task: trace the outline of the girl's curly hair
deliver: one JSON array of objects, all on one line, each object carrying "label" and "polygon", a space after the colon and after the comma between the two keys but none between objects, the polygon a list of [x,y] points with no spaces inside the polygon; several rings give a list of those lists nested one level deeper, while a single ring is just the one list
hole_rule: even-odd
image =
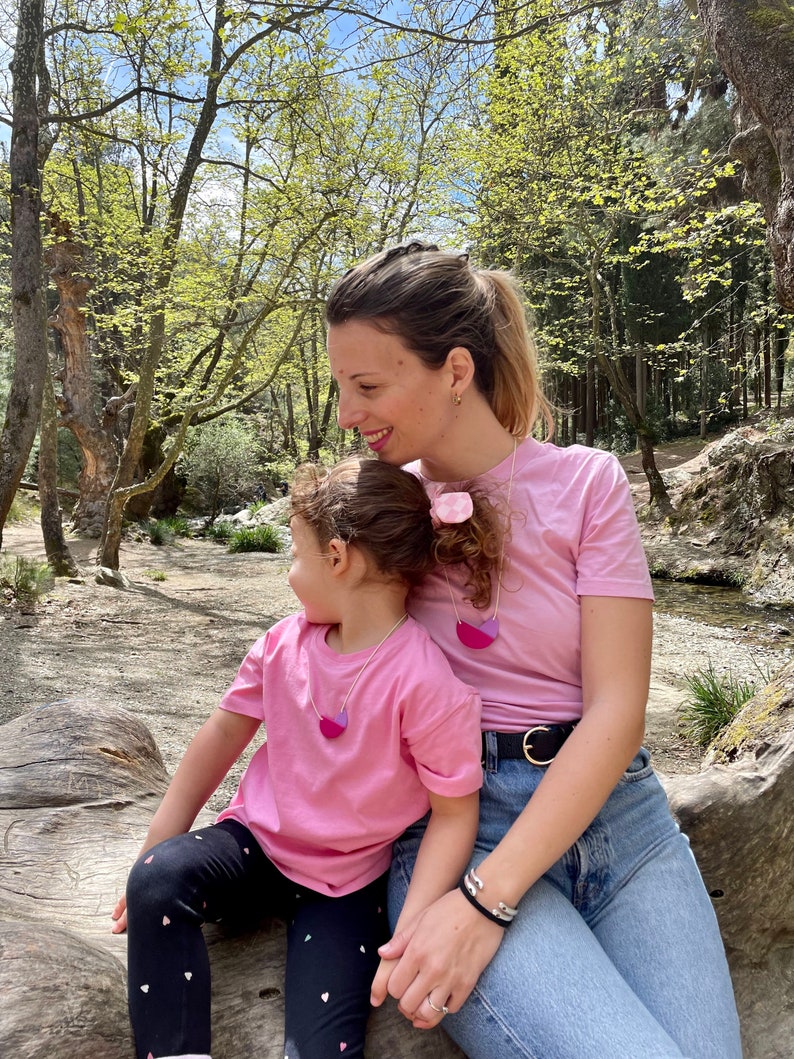
[{"label": "girl's curly hair", "polygon": [[328,469],[312,462],[297,468],[291,494],[291,514],[302,518],[316,533],[323,547],[335,538],[363,549],[383,575],[399,579],[414,587],[437,565],[463,564],[467,571],[468,598],[478,609],[487,607],[491,598],[492,574],[500,559],[502,535],[496,511],[482,493],[472,492],[474,510],[471,518],[462,523],[434,525],[430,513],[430,500],[421,482],[414,474],[392,465],[363,457],[352,456]]}]

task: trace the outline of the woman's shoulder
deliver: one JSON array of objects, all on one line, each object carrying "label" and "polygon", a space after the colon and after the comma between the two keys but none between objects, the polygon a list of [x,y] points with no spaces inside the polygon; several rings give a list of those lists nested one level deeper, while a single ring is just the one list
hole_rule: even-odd
[{"label": "woman's shoulder", "polygon": [[609,451],[577,444],[566,446],[559,446],[551,442],[542,442],[529,438],[527,442],[527,455],[524,466],[528,480],[540,480],[563,489],[574,485],[578,492],[590,485],[601,483],[607,491],[622,480],[626,480],[625,472],[616,456]]}]

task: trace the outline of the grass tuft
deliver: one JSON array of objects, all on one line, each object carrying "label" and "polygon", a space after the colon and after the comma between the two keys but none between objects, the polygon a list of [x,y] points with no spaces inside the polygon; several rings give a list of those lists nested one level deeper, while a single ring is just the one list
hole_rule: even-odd
[{"label": "grass tuft", "polygon": [[229,553],[254,552],[280,553],[283,548],[282,538],[277,528],[270,525],[265,524],[253,527],[245,527],[235,530],[229,538],[228,549]]},{"label": "grass tuft", "polygon": [[697,669],[684,677],[689,693],[688,697],[682,704],[679,711],[682,719],[684,734],[705,748],[729,724],[740,710],[756,693],[757,688],[754,682],[737,679],[730,671],[718,673],[710,661],[707,666]]},{"label": "grass tuft", "polygon": [[17,556],[5,555],[0,557],[0,591],[7,602],[15,603],[24,607],[33,607],[47,591],[51,590],[54,580],[52,572],[48,563]]}]

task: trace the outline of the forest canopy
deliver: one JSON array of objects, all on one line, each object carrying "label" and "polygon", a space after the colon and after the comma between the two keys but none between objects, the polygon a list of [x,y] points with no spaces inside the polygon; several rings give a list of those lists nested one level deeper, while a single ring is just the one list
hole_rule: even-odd
[{"label": "forest canopy", "polygon": [[[367,254],[408,238],[427,239],[468,254],[481,267],[509,268],[521,279],[538,334],[545,384],[557,408],[556,439],[626,451],[780,404],[785,388],[790,316],[782,308],[767,236],[774,219],[735,148],[739,99],[696,14],[684,1],[621,0],[595,5],[564,0],[355,4],[125,0],[120,2],[20,0],[15,18],[1,29],[17,83],[3,86],[4,120],[23,145],[21,87],[26,42],[32,42],[28,121],[36,125],[37,207],[48,326],[44,388],[52,387],[59,442],[59,483],[79,492],[73,525],[102,537],[106,565],[116,565],[122,515],[174,508],[183,498],[177,461],[191,433],[208,423],[250,424],[261,478],[275,486],[304,458],[335,458],[356,442],[335,423],[336,392],[324,357],[323,302],[333,278]],[[23,352],[12,331],[14,249],[13,230],[21,215],[13,146],[2,150],[0,405],[12,417],[14,375]]]}]

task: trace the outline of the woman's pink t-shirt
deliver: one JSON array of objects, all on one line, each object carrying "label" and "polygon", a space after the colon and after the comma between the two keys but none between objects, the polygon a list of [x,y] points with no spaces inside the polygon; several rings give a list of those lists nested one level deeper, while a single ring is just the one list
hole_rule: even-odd
[{"label": "woman's pink t-shirt", "polygon": [[254,755],[230,804],[217,819],[235,818],[250,829],[269,858],[290,879],[333,897],[358,890],[388,869],[394,840],[429,809],[428,791],[447,797],[468,795],[481,787],[480,697],[454,676],[446,659],[422,628],[411,618],[385,641],[358,681],[347,703],[348,727],[338,739],[325,739],[309,698],[309,684],[319,711],[334,717],[372,648],[343,656],[326,645],[327,625],[312,625],[299,613],[276,624],[253,646],[220,704],[221,708],[263,721],[268,739]]},{"label": "woman's pink t-shirt", "polygon": [[[408,608],[444,651],[457,677],[480,690],[483,702],[483,730],[522,731],[537,723],[558,723],[582,716],[580,596],[622,596],[654,599],[627,479],[617,459],[605,451],[578,446],[563,448],[528,438],[517,447],[510,505],[510,531],[498,613],[499,635],[492,645],[479,651],[462,645],[457,638],[455,613],[444,573],[436,571],[411,594]],[[474,482],[504,511],[513,455]],[[464,601],[464,576],[458,568],[449,568],[449,581],[461,619],[478,626],[493,613],[494,595],[490,607],[480,612]],[[439,485],[423,478],[429,491],[455,488],[454,484]],[[408,468],[419,474],[418,463]]]}]

